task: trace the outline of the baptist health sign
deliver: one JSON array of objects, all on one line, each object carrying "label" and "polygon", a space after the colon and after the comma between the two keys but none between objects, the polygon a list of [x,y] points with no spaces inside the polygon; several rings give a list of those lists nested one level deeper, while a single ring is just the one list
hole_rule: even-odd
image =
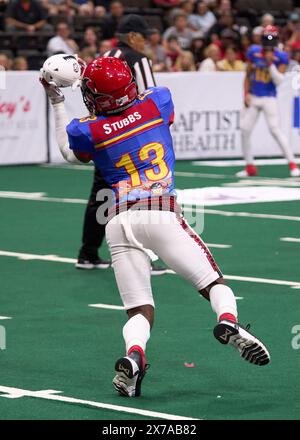
[{"label": "baptist health sign", "polygon": [[5,350],[6,348],[6,331],[4,326],[0,325],[0,350]]}]

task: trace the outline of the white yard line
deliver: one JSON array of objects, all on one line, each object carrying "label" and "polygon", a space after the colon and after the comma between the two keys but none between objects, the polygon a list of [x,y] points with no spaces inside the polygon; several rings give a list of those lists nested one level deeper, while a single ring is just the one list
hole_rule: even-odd
[{"label": "white yard line", "polygon": [[[241,166],[245,166],[245,162],[244,160],[240,160],[236,159],[238,160],[219,160],[213,161],[215,160],[208,161],[210,160],[204,161],[193,161],[192,164],[196,166],[201,166],[220,167]],[[285,159],[277,158],[279,159],[256,159],[255,164],[259,166],[270,165],[286,165],[287,163]],[[300,159],[296,159],[295,162],[299,164],[300,163]]]},{"label": "white yard line", "polygon": [[203,178],[222,179],[231,179],[235,177],[234,175],[229,175],[213,174],[203,173],[187,172],[175,171],[174,174],[175,176],[182,177],[199,177]]},{"label": "white yard line", "polygon": [[207,246],[211,248],[218,248],[223,249],[232,248],[232,245],[224,244],[218,244],[210,243],[206,243]]},{"label": "white yard line", "polygon": [[[179,171],[175,171],[175,176],[182,177],[202,177],[218,179],[231,179],[236,176],[216,174],[205,173],[187,172]],[[49,164],[48,164],[39,165],[42,167],[58,169],[76,170],[81,171],[87,171],[94,170],[94,168],[90,166],[78,165],[69,165]]]},{"label": "white yard line", "polygon": [[146,410],[130,407],[115,405],[93,401],[85,400],[71,397],[56,395],[62,391],[51,390],[31,391],[12,387],[0,386],[0,393],[7,393],[0,396],[0,397],[13,399],[14,398],[18,398],[27,397],[43,399],[80,405],[84,405],[92,407],[97,408],[113,411],[139,415],[147,417],[151,417],[160,419],[173,420],[199,420],[193,418],[170,414]]},{"label": "white yard line", "polygon": [[295,216],[291,216],[272,214],[265,214],[245,212],[233,211],[234,212],[228,211],[218,210],[202,208],[191,208],[184,206],[184,211],[191,212],[197,212],[207,214],[215,215],[219,215],[227,217],[235,217],[254,218],[267,219],[280,220],[295,221],[299,222],[300,221],[300,217]]},{"label": "white yard line", "polygon": [[[243,212],[234,212],[218,210],[211,209],[195,208],[189,208],[188,206],[184,206],[184,211],[191,212],[196,212],[214,215],[218,215],[231,217],[236,216],[236,217],[253,218],[273,219],[278,220],[296,221],[300,221],[300,217],[272,214],[266,214]],[[59,203],[82,204],[86,204],[87,200],[83,199],[63,198],[46,197],[43,193],[24,193],[4,191],[0,191],[0,198],[15,199],[36,201],[41,202],[55,202]]]},{"label": "white yard line", "polygon": [[87,204],[87,200],[84,199],[68,198],[46,197],[45,193],[27,193],[8,191],[0,191],[0,198],[13,199],[26,200],[42,202],[53,202],[60,203],[83,204]]},{"label": "white yard line", "polygon": [[266,284],[279,285],[283,285],[293,287],[300,287],[300,282],[288,281],[272,279],[265,278],[249,277],[242,276],[228,275],[224,275],[224,278],[230,280],[242,281],[246,282],[259,283]]},{"label": "white yard line", "polygon": [[90,304],[88,305],[89,307],[105,309],[112,310],[125,310],[123,306],[119,306],[106,304],[101,304],[101,303],[99,304]]},{"label": "white yard line", "polygon": [[[119,306],[107,304],[98,303],[100,304],[89,304],[88,307],[97,308],[107,310],[109,310],[123,311],[126,309],[122,306]],[[236,300],[242,300],[245,298],[243,297],[235,296]],[[202,298],[202,296],[199,297]]]},{"label": "white yard line", "polygon": [[[44,255],[21,253],[8,251],[4,250],[0,250],[0,256],[17,258],[23,260],[37,260],[54,262],[63,263],[68,263],[72,264],[76,263],[76,259],[60,257],[55,255]],[[300,286],[300,281],[296,282],[297,281],[288,281],[272,279],[243,276],[228,275],[224,275],[224,279],[243,281],[247,282],[260,283],[270,284],[277,285],[296,286]],[[174,274],[174,272],[168,269],[167,273]]]},{"label": "white yard line", "polygon": [[54,164],[43,164],[39,165],[40,167],[45,168],[61,169],[74,170],[90,171],[94,171],[95,170],[94,166],[89,165],[71,164],[70,165],[66,164],[58,164],[52,163]]},{"label": "white yard line", "polygon": [[77,261],[77,259],[67,258],[61,257],[54,255],[42,255],[34,254],[22,253],[0,250],[0,256],[12,257],[17,258],[21,260],[35,260],[46,261],[55,262],[66,263],[75,264]]},{"label": "white yard line", "polygon": [[13,318],[5,316],[0,316],[0,320],[8,320]]},{"label": "white yard line", "polygon": [[279,241],[289,242],[300,243],[300,238],[284,237],[283,237],[279,239],[281,240]]}]

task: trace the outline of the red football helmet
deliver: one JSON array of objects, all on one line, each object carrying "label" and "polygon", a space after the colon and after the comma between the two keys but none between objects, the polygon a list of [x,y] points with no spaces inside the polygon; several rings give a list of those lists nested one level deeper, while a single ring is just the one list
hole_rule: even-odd
[{"label": "red football helmet", "polygon": [[137,96],[137,89],[135,81],[131,71],[127,63],[115,57],[100,57],[89,63],[84,72],[82,82],[82,92],[84,101],[88,109],[92,114],[107,113],[115,113],[127,107]]},{"label": "red football helmet", "polygon": [[262,42],[263,46],[266,47],[276,47],[278,43],[279,32],[277,27],[272,25],[268,25],[263,29]]}]

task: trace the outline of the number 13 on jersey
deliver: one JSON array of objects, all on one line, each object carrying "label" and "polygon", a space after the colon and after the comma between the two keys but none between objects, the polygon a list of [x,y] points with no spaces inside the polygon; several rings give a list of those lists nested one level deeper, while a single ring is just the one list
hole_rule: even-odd
[{"label": "number 13 on jersey", "polygon": [[[165,178],[169,173],[169,169],[164,159],[165,157],[165,151],[164,146],[160,143],[149,143],[144,146],[139,150],[138,154],[139,160],[142,164],[148,162],[151,166],[148,168],[146,168],[142,165],[138,166],[134,161],[129,153],[123,154],[118,162],[115,164],[118,169],[124,167],[131,179],[131,186],[134,187],[140,186],[142,182],[140,175],[140,171],[143,171],[147,179],[151,181],[159,181]],[[151,157],[151,153],[154,153],[154,157]]]}]

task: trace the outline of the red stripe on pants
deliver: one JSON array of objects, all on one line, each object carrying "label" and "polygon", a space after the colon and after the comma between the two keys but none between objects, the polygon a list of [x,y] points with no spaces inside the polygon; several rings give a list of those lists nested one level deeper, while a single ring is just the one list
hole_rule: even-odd
[{"label": "red stripe on pants", "polygon": [[202,240],[200,238],[192,229],[188,224],[183,217],[177,217],[182,227],[189,235],[203,250],[206,255],[207,258],[214,271],[218,272],[221,277],[223,275],[222,274],[218,266],[215,261],[213,256]]}]

